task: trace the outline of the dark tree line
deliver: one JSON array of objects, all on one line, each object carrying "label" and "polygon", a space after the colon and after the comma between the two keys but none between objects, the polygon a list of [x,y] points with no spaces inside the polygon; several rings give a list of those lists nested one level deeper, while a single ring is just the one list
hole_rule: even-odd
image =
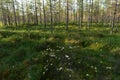
[{"label": "dark tree line", "polygon": [[70,24],[77,25],[79,29],[85,26],[88,30],[89,29],[95,25],[106,26],[110,26],[111,28],[111,33],[115,32],[113,31],[118,31],[119,22],[120,18],[120,1],[118,0],[20,0],[22,1],[14,0],[0,0],[0,24],[2,25],[9,26],[28,25],[44,25],[45,28],[49,25],[51,29],[54,28],[55,25],[59,25],[64,24],[66,25],[66,30],[68,30]]}]

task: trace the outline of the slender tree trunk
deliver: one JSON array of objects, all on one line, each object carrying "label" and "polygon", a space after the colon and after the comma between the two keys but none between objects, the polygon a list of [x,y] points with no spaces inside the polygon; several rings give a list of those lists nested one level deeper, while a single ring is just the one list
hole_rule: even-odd
[{"label": "slender tree trunk", "polygon": [[29,19],[31,18],[29,10],[28,0],[26,0],[26,8],[27,20],[27,24],[29,25],[31,20]]},{"label": "slender tree trunk", "polygon": [[88,11],[88,27],[89,29],[91,25],[90,24],[91,20],[90,22],[91,18],[90,20],[91,16],[91,7],[90,9],[91,0],[90,0],[88,4],[89,4]]},{"label": "slender tree trunk", "polygon": [[14,0],[12,0],[13,4],[13,6],[14,18],[15,26],[17,26],[17,20],[16,13]]},{"label": "slender tree trunk", "polygon": [[76,10],[74,8],[73,12],[74,16],[74,20],[73,23],[75,24],[77,22],[76,19]]},{"label": "slender tree trunk", "polygon": [[80,4],[81,4],[80,1],[77,3],[80,3],[79,6],[79,18],[78,23],[80,29],[81,27],[81,21],[80,23],[81,19],[81,8]]},{"label": "slender tree trunk", "polygon": [[53,17],[52,8],[52,4],[51,0],[50,1],[50,15],[51,15],[50,19],[51,25],[51,30],[53,27]]},{"label": "slender tree trunk", "polygon": [[23,0],[22,1],[22,24],[25,24],[25,18],[24,11],[24,7]]},{"label": "slender tree trunk", "polygon": [[83,27],[82,26],[83,20],[83,0],[80,0],[78,1],[79,5],[79,20],[78,25],[79,23],[79,28]]},{"label": "slender tree trunk", "polygon": [[7,4],[7,9],[8,11],[7,16],[8,20],[8,24],[9,26],[11,22],[10,19],[10,15],[8,6]]},{"label": "slender tree trunk", "polygon": [[93,25],[93,0],[91,0],[91,11],[90,15],[91,13],[90,22],[92,28]]},{"label": "slender tree trunk", "polygon": [[43,9],[44,21],[44,26],[46,29],[46,15],[44,3],[44,0],[43,1]]},{"label": "slender tree trunk", "polygon": [[61,0],[59,0],[59,26],[61,22]]},{"label": "slender tree trunk", "polygon": [[1,15],[0,13],[0,19],[2,23],[2,26],[4,24],[3,17],[3,10],[2,1],[0,1],[0,6],[1,10],[0,8]]},{"label": "slender tree trunk", "polygon": [[76,11],[75,16],[75,22],[76,20],[75,24],[78,24],[78,13]]},{"label": "slender tree trunk", "polygon": [[19,4],[17,4],[17,8],[16,13],[17,24],[20,25],[21,21],[20,20],[19,8]]},{"label": "slender tree trunk", "polygon": [[[41,8],[41,4],[39,5],[39,11],[40,9],[39,13],[40,17],[40,23],[42,26],[42,15],[41,11],[42,12]],[[41,0],[40,2],[41,3]]]},{"label": "slender tree trunk", "polygon": [[115,8],[112,21],[111,29],[110,34],[113,34],[115,25],[115,21],[117,9],[117,6],[118,0],[114,0],[116,1]]},{"label": "slender tree trunk", "polygon": [[66,21],[66,30],[68,30],[69,20],[69,9],[68,0],[67,0],[66,11],[67,9],[67,13],[66,16],[67,14]]},{"label": "slender tree trunk", "polygon": [[38,13],[37,9],[37,5],[36,0],[35,1],[35,24],[38,25],[38,18],[37,11]]},{"label": "slender tree trunk", "polygon": [[84,26],[83,25],[83,0],[81,0],[81,4],[82,2],[81,7],[81,21],[80,24],[81,22],[80,27]]},{"label": "slender tree trunk", "polygon": [[102,12],[102,17],[101,15],[102,20],[101,18],[102,27],[104,27],[104,12]]}]

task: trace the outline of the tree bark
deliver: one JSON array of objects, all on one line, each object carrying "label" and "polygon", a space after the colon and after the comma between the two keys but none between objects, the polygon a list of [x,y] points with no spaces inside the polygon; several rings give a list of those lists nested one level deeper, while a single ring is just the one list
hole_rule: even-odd
[{"label": "tree bark", "polygon": [[65,2],[67,3],[66,8],[67,11],[66,16],[67,14],[66,21],[66,30],[68,30],[69,18],[69,9],[68,0]]},{"label": "tree bark", "polygon": [[13,6],[14,18],[15,26],[17,26],[17,19],[16,15],[15,4],[14,0],[12,0],[13,4]]},{"label": "tree bark", "polygon": [[43,1],[43,9],[44,21],[44,26],[46,29],[46,15],[44,3],[44,0]]}]

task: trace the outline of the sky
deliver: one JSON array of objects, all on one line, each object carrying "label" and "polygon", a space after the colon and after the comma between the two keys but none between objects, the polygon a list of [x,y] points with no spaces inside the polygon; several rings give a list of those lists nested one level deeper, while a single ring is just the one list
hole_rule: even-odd
[{"label": "sky", "polygon": [[22,1],[20,0],[16,0],[20,2]]}]

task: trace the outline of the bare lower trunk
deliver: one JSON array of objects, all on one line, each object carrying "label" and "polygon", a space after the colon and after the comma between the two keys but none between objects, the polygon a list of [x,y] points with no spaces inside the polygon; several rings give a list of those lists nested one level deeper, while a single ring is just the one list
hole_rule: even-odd
[{"label": "bare lower trunk", "polygon": [[44,26],[46,29],[46,15],[44,3],[44,0],[43,1],[43,9],[44,21]]},{"label": "bare lower trunk", "polygon": [[66,30],[68,30],[69,18],[69,12],[68,7],[69,9],[68,4],[68,0],[67,0],[67,4],[66,8],[67,12],[66,23]]}]

